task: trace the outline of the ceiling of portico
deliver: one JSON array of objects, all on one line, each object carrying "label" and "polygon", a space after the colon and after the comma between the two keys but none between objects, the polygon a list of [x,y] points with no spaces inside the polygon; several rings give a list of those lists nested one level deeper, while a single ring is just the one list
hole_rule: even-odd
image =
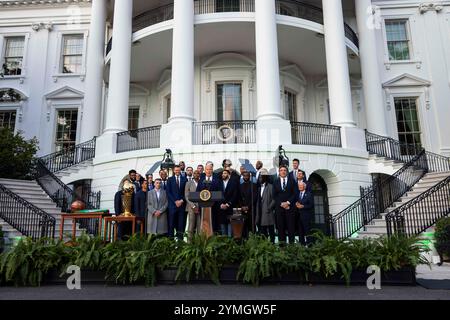
[{"label": "ceiling of portico", "polygon": [[[234,52],[246,55],[252,58],[255,56],[255,38],[254,23],[248,22],[221,22],[195,25],[195,56],[203,59],[213,55],[225,52]],[[293,64],[299,66],[306,76],[326,75],[326,65],[325,46],[323,36],[309,30],[283,25],[278,25],[279,49],[279,57],[282,65]],[[132,49],[132,67],[131,72],[132,82],[140,82],[157,81],[164,70],[170,68],[172,63],[172,30],[167,30],[141,39]],[[350,74],[360,74],[360,66],[358,58],[349,58]]]}]

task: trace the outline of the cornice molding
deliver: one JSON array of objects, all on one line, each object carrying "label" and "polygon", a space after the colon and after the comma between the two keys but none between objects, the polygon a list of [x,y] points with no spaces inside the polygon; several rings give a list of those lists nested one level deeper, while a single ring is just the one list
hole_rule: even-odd
[{"label": "cornice molding", "polygon": [[89,4],[93,1],[91,0],[36,0],[13,0],[15,1],[7,0],[0,0],[0,8],[11,8],[29,6],[53,6],[58,5],[65,6],[73,4]]}]

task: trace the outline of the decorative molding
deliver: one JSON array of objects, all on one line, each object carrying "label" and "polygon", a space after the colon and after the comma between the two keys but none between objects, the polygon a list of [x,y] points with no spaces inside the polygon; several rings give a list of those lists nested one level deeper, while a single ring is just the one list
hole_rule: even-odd
[{"label": "decorative molding", "polygon": [[44,30],[44,29],[50,32],[51,31],[53,30],[53,22],[39,22],[35,23],[32,23],[31,28],[36,32],[41,31],[39,30]]},{"label": "decorative molding", "polygon": [[385,90],[386,106],[387,111],[391,111],[392,107],[391,102],[391,93],[389,88],[385,88],[384,90]]},{"label": "decorative molding", "polygon": [[427,110],[430,110],[431,108],[430,95],[429,91],[429,87],[425,87],[425,105]]},{"label": "decorative molding", "polygon": [[20,103],[20,102],[28,99],[28,97],[24,94],[18,90],[11,88],[0,88],[0,103]]},{"label": "decorative molding", "polygon": [[382,84],[383,88],[404,87],[426,87],[431,86],[431,82],[429,81],[407,73],[404,73]]},{"label": "decorative molding", "polygon": [[63,87],[56,90],[46,94],[44,97],[48,100],[69,99],[83,99],[84,97],[84,93],[68,86]]},{"label": "decorative molding", "polygon": [[422,15],[423,14],[429,11],[434,11],[438,13],[442,11],[444,8],[444,6],[439,4],[431,3],[423,3],[419,5],[419,11]]},{"label": "decorative molding", "polygon": [[84,4],[89,4],[93,1],[91,0],[63,0],[65,1],[57,0],[36,1],[30,0],[17,0],[11,1],[7,0],[4,0],[0,1],[0,8],[20,7],[27,6],[56,6],[54,5],[66,6],[72,3],[77,5]]}]

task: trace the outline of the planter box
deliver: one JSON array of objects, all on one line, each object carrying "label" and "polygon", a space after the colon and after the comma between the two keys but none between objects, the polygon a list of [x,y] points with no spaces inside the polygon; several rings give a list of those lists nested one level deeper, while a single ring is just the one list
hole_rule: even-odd
[{"label": "planter box", "polygon": [[[288,285],[301,284],[346,285],[345,281],[339,274],[328,278],[315,274],[309,274],[307,281],[303,274],[295,273],[282,274],[281,277],[273,277],[262,280],[260,284],[284,284]],[[416,276],[414,268],[405,268],[397,271],[381,272],[381,285],[393,285],[416,286]],[[173,267],[162,270],[157,270],[157,284],[164,285],[187,284],[185,275],[177,281],[175,280],[178,269]],[[81,275],[82,284],[105,284],[114,285],[115,281],[109,281],[105,280],[105,273],[100,271],[82,270]],[[219,279],[221,284],[242,284],[242,281],[237,281],[236,278],[238,270],[238,266],[227,266],[222,268]],[[365,286],[369,277],[365,270],[353,270],[351,277],[351,285],[361,285]],[[44,284],[58,284],[65,285],[67,280],[70,275],[64,275],[60,279],[59,272],[53,271],[45,277]],[[190,284],[212,284],[213,282],[207,278],[195,278],[195,276],[190,279]],[[143,283],[139,282],[134,285],[143,285]]]}]

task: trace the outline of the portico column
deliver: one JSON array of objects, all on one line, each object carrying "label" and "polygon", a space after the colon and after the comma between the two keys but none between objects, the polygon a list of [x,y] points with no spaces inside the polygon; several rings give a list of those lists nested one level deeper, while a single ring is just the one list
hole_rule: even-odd
[{"label": "portico column", "polygon": [[130,82],[131,53],[132,37],[132,22],[133,0],[116,0],[114,10],[113,41],[111,59],[110,80],[108,94],[108,101],[106,111],[106,121],[104,133],[117,133],[128,129],[129,90]]},{"label": "portico column", "polygon": [[103,78],[105,45],[105,28],[107,11],[106,4],[107,0],[93,0],[91,11],[91,23],[89,31],[86,71],[86,78],[85,82],[86,86],[85,93],[82,124],[81,135],[81,142],[87,141],[100,134],[101,113],[102,101]]},{"label": "portico column", "polygon": [[164,148],[188,147],[192,145],[192,123],[194,119],[194,1],[179,0],[175,0],[174,3],[172,66],[171,101],[171,117],[168,124],[162,126],[161,139],[161,147]]},{"label": "portico column", "polygon": [[351,93],[349,70],[343,15],[342,0],[322,0],[325,35],[326,59],[328,78],[328,83],[330,104],[331,124],[346,127],[355,127],[356,125],[353,117]]},{"label": "portico column", "polygon": [[275,4],[275,0],[260,0],[255,2],[255,27],[256,49],[257,83],[257,101],[258,105],[257,126],[257,139],[258,144],[268,144],[273,145],[290,144],[292,140],[291,135],[290,122],[283,119],[281,100],[280,73],[279,64],[278,41],[276,15]]},{"label": "portico column", "polygon": [[97,141],[96,157],[107,156],[116,152],[117,133],[128,130],[129,89],[130,85],[131,54],[132,36],[132,22],[133,0],[116,0],[114,9],[113,40],[109,81],[108,98],[105,115],[106,119],[103,135]]},{"label": "portico column", "polygon": [[366,152],[366,144],[364,131],[356,126],[353,115],[352,99],[349,70],[343,13],[342,0],[322,0],[325,36],[326,58],[330,107],[330,111],[331,125],[341,126],[341,133],[342,147],[349,149],[357,149]]},{"label": "portico column", "polygon": [[356,14],[359,37],[359,46],[361,66],[364,93],[365,109],[367,121],[367,127],[368,131],[380,135],[387,136],[386,120],[385,115],[380,73],[379,73],[376,43],[377,43],[374,26],[372,6],[371,0],[355,0]]}]

